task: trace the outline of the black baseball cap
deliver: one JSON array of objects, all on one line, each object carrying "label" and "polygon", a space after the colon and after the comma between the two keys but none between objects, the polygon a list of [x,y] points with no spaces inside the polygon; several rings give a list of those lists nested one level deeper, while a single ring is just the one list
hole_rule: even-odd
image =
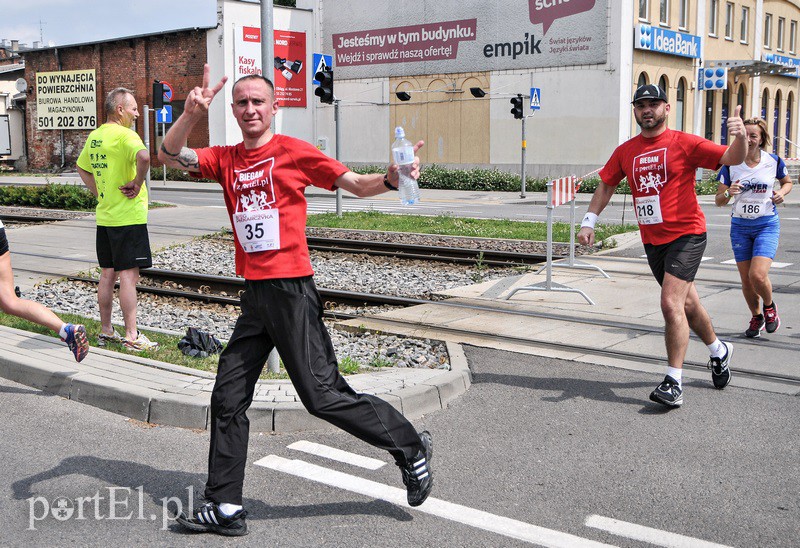
[{"label": "black baseball cap", "polygon": [[646,99],[653,99],[668,102],[666,92],[658,86],[652,84],[648,84],[639,87],[636,91],[632,100],[632,104],[639,100]]}]

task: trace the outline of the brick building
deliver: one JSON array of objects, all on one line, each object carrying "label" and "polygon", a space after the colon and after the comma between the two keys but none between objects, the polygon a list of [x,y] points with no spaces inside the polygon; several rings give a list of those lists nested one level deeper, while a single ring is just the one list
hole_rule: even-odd
[{"label": "brick building", "polygon": [[[135,129],[144,140],[143,105],[153,105],[152,84],[154,80],[168,81],[176,92],[172,100],[174,120],[181,114],[186,93],[202,80],[203,66],[207,58],[207,28],[196,28],[89,43],[45,48],[25,51],[25,80],[30,84],[26,108],[26,134],[33,137],[28,144],[28,165],[31,169],[52,171],[73,167],[91,129],[45,130],[37,127],[37,114],[36,73],[94,69],[96,76],[97,126],[105,121],[104,102],[107,93],[118,86],[134,90],[140,112],[140,118]],[[209,142],[208,124],[204,120],[194,128],[189,138],[189,146],[203,146]],[[156,133],[152,116],[150,122],[151,161],[154,166],[159,165],[156,154],[160,137]]]}]

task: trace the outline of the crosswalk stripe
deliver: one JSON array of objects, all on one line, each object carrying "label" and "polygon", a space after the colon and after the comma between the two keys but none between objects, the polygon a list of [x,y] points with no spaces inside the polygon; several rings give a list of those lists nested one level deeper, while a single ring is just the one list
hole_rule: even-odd
[{"label": "crosswalk stripe", "polygon": [[[519,521],[430,497],[423,505],[412,509],[519,540],[543,546],[568,548],[577,547],[605,547],[610,545]],[[274,455],[269,455],[255,462],[254,464],[360,494],[375,499],[381,500],[407,508],[411,508],[406,502],[406,491],[401,489],[297,460],[290,460]]]},{"label": "crosswalk stripe", "polygon": [[682,535],[622,521],[597,515],[591,515],[585,521],[586,526],[606,531],[613,534],[659,546],[674,548],[731,548],[726,545],[718,544]]},{"label": "crosswalk stripe", "polygon": [[322,457],[371,470],[376,470],[386,465],[386,463],[380,460],[345,451],[335,448],[303,440],[301,440],[286,446],[291,449]]}]

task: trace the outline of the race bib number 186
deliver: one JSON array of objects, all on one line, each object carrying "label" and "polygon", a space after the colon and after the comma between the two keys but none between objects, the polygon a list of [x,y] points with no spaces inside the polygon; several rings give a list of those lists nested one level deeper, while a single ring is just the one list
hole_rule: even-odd
[{"label": "race bib number 186", "polygon": [[278,210],[262,210],[237,213],[233,214],[234,225],[238,240],[244,251],[249,253],[280,249],[279,215]]}]

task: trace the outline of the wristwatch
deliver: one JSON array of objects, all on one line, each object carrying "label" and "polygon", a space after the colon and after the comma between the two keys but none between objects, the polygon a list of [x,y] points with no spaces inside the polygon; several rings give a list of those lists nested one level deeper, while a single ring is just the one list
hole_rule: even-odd
[{"label": "wristwatch", "polygon": [[397,191],[399,190],[399,188],[392,185],[391,184],[388,180],[388,174],[385,174],[383,178],[383,183],[386,188],[390,190]]},{"label": "wristwatch", "polygon": [[723,195],[726,199],[729,199],[731,195],[728,189],[726,189]]}]

